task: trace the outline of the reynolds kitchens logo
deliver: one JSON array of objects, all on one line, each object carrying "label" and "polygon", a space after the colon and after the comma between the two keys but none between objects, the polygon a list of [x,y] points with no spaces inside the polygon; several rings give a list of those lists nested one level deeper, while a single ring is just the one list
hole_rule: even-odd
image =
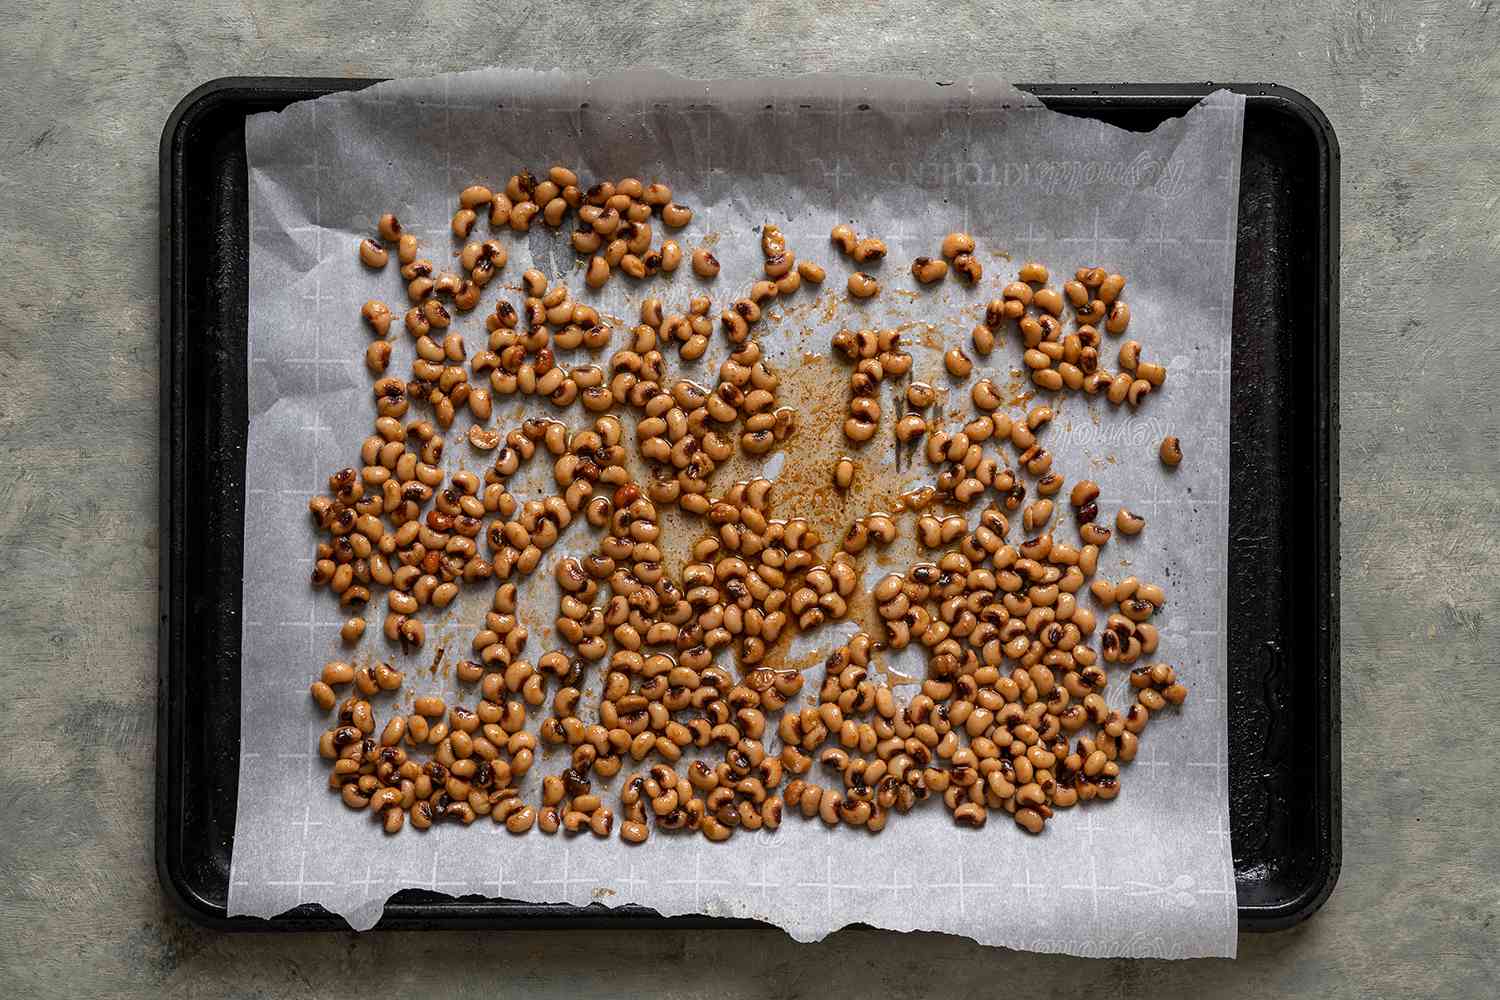
[{"label": "reynolds kitchens logo", "polygon": [[1188,191],[1185,164],[1177,159],[1162,160],[1144,151],[1131,160],[1046,160],[1030,162],[1011,162],[937,161],[892,163],[889,169],[894,179],[917,187],[939,187],[947,185],[1035,188],[1048,195],[1074,193],[1088,188],[1101,187],[1135,191],[1148,190],[1162,198],[1177,198]]}]

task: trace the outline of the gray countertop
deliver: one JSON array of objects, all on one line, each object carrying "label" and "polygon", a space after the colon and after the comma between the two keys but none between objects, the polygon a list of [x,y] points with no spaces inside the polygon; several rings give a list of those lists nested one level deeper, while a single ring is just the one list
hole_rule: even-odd
[{"label": "gray countertop", "polygon": [[[537,995],[962,995],[1024,982],[1027,993],[1107,989],[1131,996],[1491,996],[1500,977],[1500,791],[1481,727],[1500,711],[1495,675],[1500,499],[1493,386],[1499,364],[1483,338],[1500,291],[1500,4],[1485,0],[1096,4],[891,5],[869,14],[860,3],[558,5],[273,5],[263,0],[86,4],[45,0],[12,8],[0,38],[0,223],[9,305],[0,310],[0,567],[0,978],[10,996],[321,996],[359,981],[459,995],[525,991]],[[506,63],[601,72],[641,61],[700,77],[836,70],[950,77],[984,69],[1019,80],[1267,80],[1301,89],[1333,120],[1343,150],[1341,413],[1344,861],[1340,885],[1320,914],[1288,933],[1242,937],[1238,962],[1088,961],[987,949],[947,936],[847,931],[805,948],[778,932],[223,935],[190,926],[162,898],[152,861],[157,513],[157,141],[174,104],[200,82],[226,74],[391,76]],[[1456,735],[1471,749],[1438,755]]]}]

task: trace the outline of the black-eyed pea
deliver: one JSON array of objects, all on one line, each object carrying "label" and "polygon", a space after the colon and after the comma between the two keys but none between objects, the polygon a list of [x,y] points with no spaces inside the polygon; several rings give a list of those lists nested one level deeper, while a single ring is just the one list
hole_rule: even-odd
[{"label": "black-eyed pea", "polygon": [[996,339],[994,331],[989,325],[982,323],[975,326],[972,332],[972,341],[977,352],[983,356],[987,356],[993,351],[996,344]]},{"label": "black-eyed pea", "polygon": [[940,281],[945,277],[948,271],[948,264],[945,260],[919,256],[913,262],[911,269],[913,275],[919,283],[928,284]]},{"label": "black-eyed pea", "polygon": [[909,443],[924,434],[927,428],[926,421],[919,415],[909,413],[899,419],[895,428],[895,435],[898,441]]},{"label": "black-eyed pea", "polygon": [[392,315],[385,303],[377,300],[370,300],[365,303],[361,310],[361,315],[376,336],[383,337],[387,336],[392,319]]},{"label": "black-eyed pea", "polygon": [[1139,534],[1146,524],[1145,519],[1123,507],[1118,512],[1116,518],[1116,528],[1122,535],[1133,536]]},{"label": "black-eyed pea", "polygon": [[611,274],[611,269],[609,264],[603,256],[596,254],[591,258],[586,271],[585,280],[588,287],[594,289],[600,288],[608,281]]},{"label": "black-eyed pea", "polygon": [[1106,307],[1102,300],[1092,299],[1086,305],[1075,308],[1075,317],[1080,326],[1087,326],[1091,329],[1106,317]]},{"label": "black-eyed pea", "polygon": [[311,697],[320,708],[326,711],[331,710],[337,702],[337,697],[331,686],[321,680],[313,682],[310,687]]},{"label": "black-eyed pea", "polygon": [[861,271],[855,271],[848,279],[847,287],[850,295],[857,299],[867,299],[876,295],[879,291],[879,283],[872,275]]},{"label": "black-eyed pea", "polygon": [[384,268],[389,259],[389,255],[386,249],[377,239],[368,238],[360,241],[358,248],[359,259],[367,267],[374,269]]},{"label": "black-eyed pea", "polygon": [[1152,391],[1152,383],[1144,378],[1138,378],[1132,381],[1126,392],[1126,402],[1133,407],[1139,405]]},{"label": "black-eyed pea", "polygon": [[976,246],[974,238],[968,233],[954,231],[946,235],[941,244],[942,257],[952,260],[961,255],[973,254]]},{"label": "black-eyed pea", "polygon": [[1026,425],[1033,433],[1052,421],[1054,417],[1054,411],[1048,406],[1042,405],[1034,408],[1027,414]]},{"label": "black-eyed pea", "polygon": [[1105,376],[1107,382],[1106,397],[1110,403],[1117,405],[1124,403],[1134,380],[1129,373],[1120,372],[1112,376]]},{"label": "black-eyed pea", "polygon": [[930,384],[923,382],[913,382],[906,388],[905,397],[909,405],[919,409],[924,409],[932,405],[936,400],[936,390]]},{"label": "black-eyed pea", "polygon": [[344,642],[352,645],[358,642],[363,635],[366,625],[365,619],[358,617],[346,619],[340,629],[340,636]]},{"label": "black-eyed pea", "polygon": [[1162,463],[1171,468],[1177,467],[1182,459],[1182,452],[1179,438],[1173,435],[1165,436],[1159,447],[1159,458]]},{"label": "black-eyed pea", "polygon": [[955,274],[966,279],[971,285],[976,284],[982,279],[983,273],[982,263],[973,254],[959,254],[952,260],[952,269]]},{"label": "black-eyed pea", "polygon": [[521,200],[512,206],[509,213],[508,224],[512,231],[519,232],[528,232],[533,219],[540,212],[540,206],[531,200]]},{"label": "black-eyed pea", "polygon": [[681,228],[689,224],[693,216],[692,210],[685,206],[673,202],[661,207],[661,217],[664,224],[672,228]]},{"label": "black-eyed pea", "polygon": [[944,365],[949,374],[956,378],[967,378],[973,371],[973,361],[959,348],[955,347],[948,350],[944,356]]},{"label": "black-eyed pea", "polygon": [[1063,305],[1062,296],[1053,288],[1043,288],[1036,291],[1033,296],[1032,303],[1038,308],[1043,310],[1054,317],[1061,316]]},{"label": "black-eyed pea", "polygon": [[398,261],[403,265],[412,264],[417,258],[419,245],[415,236],[409,233],[404,233],[397,239],[397,251]]},{"label": "black-eyed pea", "polygon": [[682,260],[682,250],[676,241],[670,240],[663,242],[658,252],[660,256],[660,267],[663,272],[672,273],[679,267]]},{"label": "black-eyed pea", "polygon": [[1113,534],[1110,529],[1091,521],[1087,521],[1079,526],[1079,537],[1087,545],[1098,547],[1105,545]]},{"label": "black-eyed pea", "polygon": [[971,398],[975,407],[981,411],[990,412],[999,408],[1004,401],[999,390],[990,379],[986,378],[975,383],[971,390]]},{"label": "black-eyed pea", "polygon": [[1138,379],[1144,380],[1154,387],[1159,387],[1164,383],[1167,373],[1165,366],[1150,362],[1140,362],[1136,368],[1136,375]]},{"label": "black-eyed pea", "polygon": [[694,250],[691,257],[691,265],[695,274],[702,278],[712,278],[717,276],[720,270],[720,264],[716,257],[705,248],[699,247]]},{"label": "black-eyed pea", "polygon": [[852,484],[855,468],[853,461],[847,457],[840,457],[835,463],[833,473],[833,480],[835,487],[842,491],[847,491]]},{"label": "black-eyed pea", "polygon": [[1045,284],[1049,279],[1049,273],[1047,268],[1039,262],[1027,261],[1019,268],[1017,277],[1019,281],[1034,284]]},{"label": "black-eyed pea", "polygon": [[1141,344],[1135,340],[1128,340],[1120,345],[1118,360],[1120,368],[1126,371],[1135,372],[1140,359]]},{"label": "black-eyed pea", "polygon": [[1105,322],[1105,330],[1112,335],[1119,335],[1127,329],[1130,321],[1130,308],[1128,304],[1122,301],[1116,301],[1109,308],[1108,316]]},{"label": "black-eyed pea", "polygon": [[1031,371],[1032,382],[1045,391],[1060,391],[1064,384],[1062,375],[1058,369],[1049,368]]},{"label": "black-eyed pea", "polygon": [[1104,278],[1098,287],[1098,298],[1107,306],[1115,302],[1125,286],[1126,280],[1124,276],[1116,273],[1111,273]]}]

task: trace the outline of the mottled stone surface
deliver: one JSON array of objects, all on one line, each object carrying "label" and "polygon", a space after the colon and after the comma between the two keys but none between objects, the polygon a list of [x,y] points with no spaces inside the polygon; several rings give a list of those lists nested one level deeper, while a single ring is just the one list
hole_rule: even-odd
[{"label": "mottled stone surface", "polygon": [[[888,5],[878,14],[855,2],[567,5],[190,3],[41,3],[9,5],[0,35],[0,229],[6,306],[0,310],[0,567],[0,984],[10,996],[321,996],[372,976],[439,995],[952,996],[1007,990],[1114,990],[1124,996],[1492,996],[1499,972],[1500,791],[1482,733],[1500,709],[1494,677],[1496,523],[1500,520],[1490,316],[1500,285],[1500,5],[1487,0],[1107,4]],[[1341,382],[1345,830],[1343,879],[1322,913],[1289,933],[1243,937],[1239,962],[1093,962],[984,949],[955,938],[848,931],[806,948],[775,932],[225,936],[188,926],[162,899],[152,861],[157,505],[157,144],[162,123],[183,93],[223,74],[398,75],[503,63],[604,72],[635,60],[694,75],[770,75],[812,70],[879,71],[939,78],[988,69],[1018,80],[1271,80],[1308,93],[1334,121],[1343,150]]]}]

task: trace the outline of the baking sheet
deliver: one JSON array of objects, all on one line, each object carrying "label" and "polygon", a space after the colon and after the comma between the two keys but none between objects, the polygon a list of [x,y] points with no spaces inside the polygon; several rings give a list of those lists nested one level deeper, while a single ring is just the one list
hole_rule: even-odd
[{"label": "baking sheet", "polygon": [[[241,781],[229,911],[268,916],[312,900],[368,928],[391,893],[408,886],[536,901],[647,905],[663,912],[764,918],[809,941],[848,923],[962,933],[986,943],[1090,955],[1233,955],[1236,905],[1227,821],[1224,704],[1228,433],[1227,361],[1243,99],[1223,91],[1148,135],[1050,113],[996,79],[952,84],[826,77],[724,84],[638,74],[590,82],[560,75],[488,71],[377,86],[251,118],[247,128],[252,228]],[[790,817],[778,833],[739,834],[726,845],[658,834],[646,845],[506,834],[488,821],[389,838],[327,791],[314,743],[326,719],[306,699],[306,683],[325,659],[342,657],[335,600],[304,585],[314,538],[304,503],[334,469],[353,463],[372,416],[358,307],[368,297],[403,300],[394,268],[372,275],[352,253],[380,211],[393,210],[428,240],[435,261],[450,251],[447,223],[458,188],[561,160],[584,175],[662,177],[698,214],[680,242],[711,241],[725,271],[709,290],[718,306],[743,293],[760,261],[754,227],[775,221],[795,251],[829,268],[824,289],[802,292],[757,329],[763,346],[801,393],[843,402],[845,369],[809,360],[841,326],[901,326],[921,374],[944,386],[938,344],[964,343],[977,315],[1023,259],[1041,259],[1056,272],[1098,262],[1130,276],[1131,334],[1172,368],[1167,386],[1134,413],[1081,397],[1064,399],[1046,441],[1069,480],[1086,475],[1151,521],[1142,537],[1106,548],[1100,573],[1158,579],[1169,587],[1161,657],[1175,664],[1193,689],[1186,711],[1154,722],[1115,802],[1061,812],[1042,838],[1026,837],[998,812],[984,831],[959,830],[936,804],[896,818],[879,837]],[[391,660],[407,670],[409,693],[458,693],[445,665],[427,669],[440,645],[448,666],[466,647],[490,588],[473,591],[411,658],[385,645],[375,612],[360,655]],[[919,295],[904,265],[957,226],[977,234],[987,275],[975,290],[951,281]],[[849,267],[826,243],[830,226],[849,221],[890,244],[881,297],[861,306],[842,294]],[[481,315],[526,265],[570,274],[575,255],[544,228],[509,242],[512,262],[462,329],[478,343]],[[568,283],[603,312],[630,318],[644,293],[680,306],[703,287],[684,270],[648,290],[617,278],[599,295],[583,292],[580,272]],[[813,420],[786,455],[771,458],[791,502],[810,493],[808,459],[831,441]],[[555,598],[539,572],[528,653],[545,651]],[[1013,336],[975,372],[1008,384],[1021,352]],[[1155,443],[1167,432],[1182,435],[1189,460],[1170,476],[1154,460]],[[488,464],[458,440],[468,421],[454,425],[448,466]],[[391,371],[407,370],[411,342],[400,334]],[[836,630],[804,639],[811,650],[834,646]],[[540,761],[534,776],[564,767],[562,755]],[[1124,702],[1124,672],[1112,671],[1115,701]],[[923,463],[871,475],[917,476]],[[955,416],[968,407],[960,387],[949,406]],[[571,534],[556,554],[591,543]],[[892,669],[920,675],[919,665],[895,659]],[[871,579],[888,569],[867,558]],[[806,670],[813,691],[822,668]]]}]

